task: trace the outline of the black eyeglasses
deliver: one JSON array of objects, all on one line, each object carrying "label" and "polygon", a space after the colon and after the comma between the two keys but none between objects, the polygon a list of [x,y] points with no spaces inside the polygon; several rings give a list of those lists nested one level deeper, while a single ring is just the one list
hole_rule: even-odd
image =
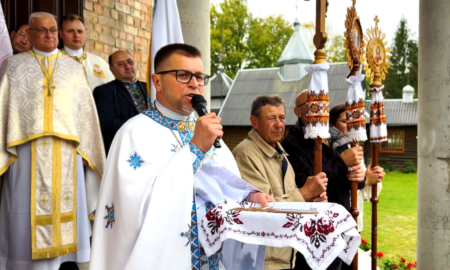
[{"label": "black eyeglasses", "polygon": [[301,105],[305,105],[307,102],[300,104],[297,106],[296,105],[297,108],[303,106]]},{"label": "black eyeglasses", "polygon": [[185,70],[170,70],[166,71],[162,71],[155,74],[162,74],[160,75],[166,74],[171,72],[175,72],[176,74],[176,80],[181,83],[186,84],[190,82],[193,77],[195,77],[199,86],[205,86],[209,83],[210,76],[202,73],[193,73],[189,71]]},{"label": "black eyeglasses", "polygon": [[44,35],[48,33],[49,31],[52,35],[56,35],[58,31],[58,29],[53,28],[49,29],[43,28],[29,28],[29,30],[33,30],[38,32],[40,35]]}]

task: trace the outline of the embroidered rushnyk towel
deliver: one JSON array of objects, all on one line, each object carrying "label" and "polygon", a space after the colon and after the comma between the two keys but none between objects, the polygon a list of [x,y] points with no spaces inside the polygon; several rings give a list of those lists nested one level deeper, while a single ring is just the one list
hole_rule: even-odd
[{"label": "embroidered rushnyk towel", "polygon": [[365,77],[365,75],[359,75],[357,76],[352,76],[346,79],[347,83],[350,85],[347,94],[347,98],[345,104],[345,108],[347,124],[348,136],[348,141],[350,142],[354,141],[357,142],[366,141],[367,139],[365,118],[365,114],[364,93],[361,84]]},{"label": "embroidered rushnyk towel", "polygon": [[210,210],[200,222],[199,227],[199,238],[207,256],[211,255],[221,248],[223,242],[228,239],[233,239],[244,243],[280,247],[291,247],[301,252],[312,269],[325,269],[338,257],[350,265],[361,241],[361,237],[355,228],[356,224],[349,212],[339,204],[327,203],[272,203],[271,207],[278,210],[305,212],[314,212],[310,214],[282,213],[262,212],[240,211],[235,208],[261,207],[259,204],[249,203],[240,204],[229,201]]},{"label": "embroidered rushnyk towel", "polygon": [[329,63],[323,63],[321,64],[312,64],[304,68],[312,76],[308,87],[307,102],[307,120],[305,134],[305,139],[311,139],[320,138],[325,139],[330,138],[329,129],[329,95],[327,71],[329,70]]}]

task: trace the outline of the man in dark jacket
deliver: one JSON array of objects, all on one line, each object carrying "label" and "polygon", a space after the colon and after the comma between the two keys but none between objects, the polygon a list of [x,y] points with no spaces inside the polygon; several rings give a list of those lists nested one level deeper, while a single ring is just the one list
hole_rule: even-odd
[{"label": "man in dark jacket", "polygon": [[146,89],[146,83],[138,81],[136,77],[135,62],[132,56],[129,52],[120,50],[109,56],[109,61],[110,69],[116,79],[108,83],[95,88],[93,94],[99,116],[100,124],[104,142],[106,154],[108,154],[110,146],[116,133],[125,122],[148,108],[150,104],[149,96]]},{"label": "man in dark jacket", "polygon": [[[360,146],[349,149],[341,149],[335,152],[327,144],[322,144],[322,170],[326,175],[328,179],[327,194],[328,202],[338,203],[342,205],[350,212],[350,181],[355,181],[359,183],[358,188],[363,189],[365,184],[364,177],[364,168],[360,164],[363,158],[363,152]],[[295,176],[297,187],[300,188],[305,184],[307,178],[314,175],[314,139],[304,139],[305,134],[307,91],[305,90],[297,96],[294,113],[299,117],[295,127],[291,129],[289,133],[282,143],[283,147],[288,154],[288,158],[295,172]],[[295,269],[308,269],[303,257],[298,255]],[[341,260],[338,259],[327,269],[341,269]]]},{"label": "man in dark jacket", "polygon": [[[322,144],[322,170],[326,175],[329,180],[327,190],[328,201],[341,204],[348,210],[350,210],[350,181],[357,181],[359,190],[364,188],[364,167],[360,165],[363,158],[363,148],[359,146],[348,149],[343,144],[338,151],[333,151],[333,149],[326,144]],[[296,183],[299,188],[303,186],[307,178],[314,174],[314,139],[304,139],[305,132],[307,91],[305,90],[297,97],[296,104],[294,111],[299,118],[295,127],[291,129],[288,135],[282,143],[283,147],[288,154],[289,160],[293,167],[296,174]]]}]

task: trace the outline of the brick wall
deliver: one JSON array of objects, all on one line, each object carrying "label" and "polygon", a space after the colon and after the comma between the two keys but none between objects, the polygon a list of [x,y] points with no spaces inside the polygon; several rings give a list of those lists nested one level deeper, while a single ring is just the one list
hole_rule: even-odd
[{"label": "brick wall", "polygon": [[151,18],[153,10],[154,0],[84,0],[84,15],[86,34],[87,35],[85,49],[88,52],[98,55],[107,61],[109,55],[119,49],[131,51],[136,61],[137,77],[145,81],[146,75],[149,45],[149,41],[151,36]]}]

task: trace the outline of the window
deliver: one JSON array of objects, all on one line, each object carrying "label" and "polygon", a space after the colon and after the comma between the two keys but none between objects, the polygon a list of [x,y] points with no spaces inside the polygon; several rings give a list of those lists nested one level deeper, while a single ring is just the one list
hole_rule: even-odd
[{"label": "window", "polygon": [[404,130],[388,130],[388,140],[384,142],[381,143],[380,148],[380,152],[391,153],[404,153],[404,140],[405,142]]}]

